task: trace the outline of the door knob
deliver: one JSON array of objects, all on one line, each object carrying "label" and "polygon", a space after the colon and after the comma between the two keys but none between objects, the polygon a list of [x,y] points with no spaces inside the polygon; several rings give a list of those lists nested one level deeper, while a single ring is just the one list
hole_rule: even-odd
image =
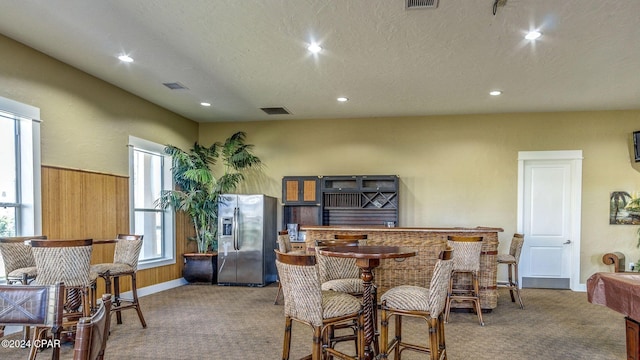
[{"label": "door knob", "polygon": [[567,240],[567,241],[562,244],[571,244],[571,240]]}]

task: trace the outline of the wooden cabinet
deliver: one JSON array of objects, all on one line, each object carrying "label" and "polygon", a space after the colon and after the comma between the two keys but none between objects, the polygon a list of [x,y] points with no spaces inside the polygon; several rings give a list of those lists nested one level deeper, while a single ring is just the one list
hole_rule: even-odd
[{"label": "wooden cabinet", "polygon": [[286,228],[286,224],[291,223],[296,223],[302,225],[321,225],[320,179],[318,176],[303,176],[299,177],[291,176],[283,177],[282,184],[283,222],[283,228]]},{"label": "wooden cabinet", "polygon": [[381,226],[388,222],[398,223],[398,176],[392,175],[357,175],[355,176],[328,176],[322,178],[322,189],[323,225],[377,225]]},{"label": "wooden cabinet", "polygon": [[282,185],[283,194],[282,199],[284,205],[320,205],[319,196],[319,177],[284,177]]},{"label": "wooden cabinet", "polygon": [[342,192],[357,191],[359,187],[359,180],[357,176],[327,176],[322,178],[322,192]]},{"label": "wooden cabinet", "polygon": [[283,227],[288,223],[297,223],[303,225],[363,225],[382,226],[387,222],[398,224],[398,200],[399,178],[395,175],[350,175],[346,176],[332,176],[302,177],[287,176],[283,178]]}]

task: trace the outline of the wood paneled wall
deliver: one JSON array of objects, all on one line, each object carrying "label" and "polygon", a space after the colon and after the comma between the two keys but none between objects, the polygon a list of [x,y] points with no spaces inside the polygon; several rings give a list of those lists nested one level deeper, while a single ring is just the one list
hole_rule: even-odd
[{"label": "wood paneled wall", "polygon": [[[47,166],[42,166],[42,234],[47,235],[49,239],[75,239],[79,238],[112,239],[119,233],[129,233],[129,177]],[[181,214],[176,217],[176,264],[138,271],[137,278],[139,288],[181,278],[183,263],[182,254],[186,251],[193,251],[194,247],[186,245],[186,238],[191,230],[188,219]],[[98,244],[93,246],[92,263],[113,262],[114,244]],[[130,287],[126,279],[121,285],[121,291],[128,291]],[[104,286],[100,280],[98,294],[102,293]]]}]

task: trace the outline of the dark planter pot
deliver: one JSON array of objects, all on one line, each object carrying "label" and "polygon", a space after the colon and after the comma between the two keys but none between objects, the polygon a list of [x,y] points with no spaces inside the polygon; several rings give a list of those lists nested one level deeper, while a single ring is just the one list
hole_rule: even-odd
[{"label": "dark planter pot", "polygon": [[209,253],[204,254],[196,253],[183,254],[185,262],[183,270],[183,275],[184,279],[191,283],[202,283],[213,284],[217,283],[217,252]]}]

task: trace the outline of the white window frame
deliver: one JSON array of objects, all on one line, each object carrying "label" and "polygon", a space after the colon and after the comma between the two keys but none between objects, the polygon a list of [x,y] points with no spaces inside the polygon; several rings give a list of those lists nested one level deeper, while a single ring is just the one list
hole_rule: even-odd
[{"label": "white window frame", "polygon": [[[129,189],[130,211],[130,230],[133,234],[135,227],[135,213],[134,174],[134,154],[136,149],[147,152],[157,154],[163,156],[163,190],[172,190],[173,184],[171,170],[171,157],[163,153],[164,145],[159,144],[129,135]],[[163,255],[159,258],[144,260],[139,260],[138,269],[145,269],[175,264],[176,262],[175,218],[173,208],[164,209],[163,216],[163,228],[162,237]],[[153,239],[149,236],[149,240]],[[144,241],[147,240],[145,236]]]},{"label": "white window frame", "polygon": [[[11,114],[18,122],[18,172],[18,184],[16,220],[16,236],[38,235],[42,233],[41,181],[40,112],[39,108],[0,96],[0,111]],[[4,282],[4,277],[0,277],[0,282]]]}]

